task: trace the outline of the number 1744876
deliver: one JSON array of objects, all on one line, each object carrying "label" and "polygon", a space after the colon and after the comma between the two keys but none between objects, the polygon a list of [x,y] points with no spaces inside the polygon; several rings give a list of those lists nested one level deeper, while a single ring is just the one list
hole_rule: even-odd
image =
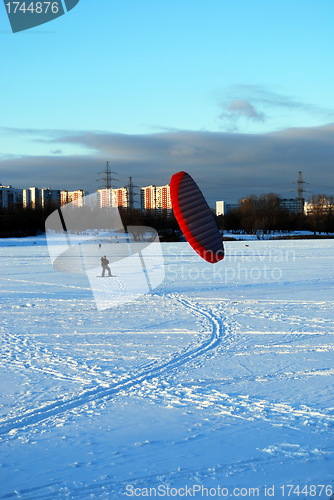
[{"label": "number 1744876", "polygon": [[59,12],[59,2],[57,1],[49,2],[51,1],[32,1],[28,2],[24,1],[10,1],[6,3],[7,13],[10,14],[17,14],[21,13],[26,14],[44,14],[51,13],[55,14]]}]

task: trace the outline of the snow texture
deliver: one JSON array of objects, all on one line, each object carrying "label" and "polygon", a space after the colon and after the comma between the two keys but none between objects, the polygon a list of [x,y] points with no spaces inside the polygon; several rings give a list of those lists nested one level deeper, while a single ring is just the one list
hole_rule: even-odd
[{"label": "snow texture", "polygon": [[52,270],[45,238],[1,239],[1,324],[0,385],[1,393],[0,438],[0,498],[37,499],[113,499],[147,497],[248,498],[329,498],[334,490],[334,446],[333,437],[334,409],[332,391],[334,378],[333,351],[334,240],[226,242],[226,258],[214,266],[200,259],[186,243],[162,244],[166,276],[162,285],[131,303],[107,310],[97,310],[87,276],[83,274],[66,274]]}]

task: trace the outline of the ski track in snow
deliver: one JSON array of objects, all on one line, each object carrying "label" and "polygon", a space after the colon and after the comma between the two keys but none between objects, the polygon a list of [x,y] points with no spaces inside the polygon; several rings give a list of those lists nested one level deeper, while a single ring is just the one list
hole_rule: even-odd
[{"label": "ski track in snow", "polygon": [[[0,422],[0,436],[8,434],[14,436],[21,429],[25,430],[67,412],[91,403],[96,403],[112,397],[121,392],[170,372],[174,369],[194,360],[219,345],[225,335],[225,330],[221,317],[175,293],[168,296],[196,314],[205,318],[211,325],[210,336],[194,348],[188,348],[183,351],[173,353],[168,361],[161,363],[153,362],[146,365],[145,369],[134,374],[121,377],[113,385],[106,382],[99,383],[76,396],[68,399],[58,399],[50,403],[46,403],[32,410],[24,412],[18,417],[14,417]],[[12,334],[11,338],[16,340],[16,347],[20,355],[11,354],[13,365],[28,367],[62,379],[85,381],[81,375],[63,376],[64,367],[79,368],[79,363],[54,355],[45,348],[36,347]],[[40,360],[41,355],[52,360],[52,365],[62,366],[61,370],[34,367],[31,361],[35,358]],[[22,354],[29,358],[29,365],[21,358]],[[89,375],[97,376],[96,371],[91,369]],[[87,369],[85,365],[81,368]]]},{"label": "ski track in snow", "polygon": [[[210,387],[210,383],[215,381],[208,381],[202,385],[185,383],[179,385],[175,380],[161,379],[163,374],[173,377],[173,370],[191,361],[198,362],[202,356],[219,346],[224,339],[224,354],[228,353],[230,344],[236,354],[232,334],[226,336],[227,326],[223,324],[222,316],[177,293],[172,293],[168,297],[208,321],[211,327],[210,336],[194,347],[190,346],[182,351],[171,354],[168,361],[162,363],[157,361],[150,362],[143,366],[141,370],[120,377],[112,384],[108,383],[108,379],[98,368],[90,367],[86,363],[72,358],[60,356],[45,347],[10,333],[4,333],[5,342],[9,347],[4,349],[0,358],[10,360],[11,365],[19,369],[27,368],[58,379],[90,384],[94,384],[77,396],[59,399],[43,404],[32,410],[24,411],[17,417],[9,418],[0,422],[0,436],[10,435],[14,437],[18,431],[37,426],[41,422],[45,422],[89,404],[102,402],[126,390],[153,401],[161,401],[165,404],[182,408],[191,405],[198,408],[213,408],[215,413],[245,420],[261,420],[283,425],[310,425],[325,430],[333,426],[334,417],[315,410],[305,405],[298,407],[283,403],[277,403],[264,399],[240,395],[232,396],[215,388]],[[333,375],[334,369],[310,369],[290,371],[285,366],[283,373],[276,371],[272,374],[260,375],[252,374],[232,377],[223,381],[225,386],[239,382],[254,382],[276,380],[302,379],[322,375]],[[290,344],[305,333],[285,332],[280,341],[275,343],[275,347]],[[283,313],[271,315],[257,310],[256,315],[257,319],[268,319],[276,321],[287,319]],[[297,326],[302,322],[303,317],[293,318]],[[241,356],[250,355],[246,351]]]}]

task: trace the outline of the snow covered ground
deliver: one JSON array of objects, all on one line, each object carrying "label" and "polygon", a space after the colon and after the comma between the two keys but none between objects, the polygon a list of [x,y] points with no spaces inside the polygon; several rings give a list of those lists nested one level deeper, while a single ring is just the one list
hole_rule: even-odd
[{"label": "snow covered ground", "polygon": [[186,243],[163,244],[166,278],[161,287],[129,304],[101,311],[96,308],[86,275],[61,273],[52,270],[44,237],[0,241],[1,324],[0,383],[1,398],[0,445],[0,498],[39,499],[113,499],[147,497],[156,498],[329,498],[334,490],[334,449],[333,356],[334,240],[226,242],[226,258],[216,265],[205,264]]}]

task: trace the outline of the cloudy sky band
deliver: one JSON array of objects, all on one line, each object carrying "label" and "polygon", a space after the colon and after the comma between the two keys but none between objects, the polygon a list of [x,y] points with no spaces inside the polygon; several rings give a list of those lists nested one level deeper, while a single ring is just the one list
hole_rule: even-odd
[{"label": "cloudy sky band", "polygon": [[[110,162],[111,167],[117,174],[118,184],[127,184],[129,175],[133,177],[135,183],[139,185],[167,183],[174,172],[180,170],[187,170],[201,182],[209,201],[213,206],[215,200],[222,199],[232,202],[252,192],[256,194],[271,191],[286,197],[295,197],[293,182],[297,179],[298,170],[302,170],[305,179],[309,184],[309,194],[326,191],[330,195],[334,195],[334,188],[326,181],[333,171],[334,145],[334,124],[310,128],[296,128],[263,134],[249,134],[220,132],[192,131],[181,131],[136,135],[112,133],[81,132],[76,134],[71,131],[44,131],[14,130],[18,134],[25,134],[39,137],[50,150],[50,155],[25,155],[0,158],[0,172],[7,172],[2,177],[1,182],[14,184],[19,187],[38,184],[49,185],[55,188],[72,188],[79,187],[91,192],[98,188],[98,174],[104,167],[106,159]],[[82,154],[64,155],[62,149],[65,144],[81,148]],[[64,170],[68,173],[64,181]]]}]

